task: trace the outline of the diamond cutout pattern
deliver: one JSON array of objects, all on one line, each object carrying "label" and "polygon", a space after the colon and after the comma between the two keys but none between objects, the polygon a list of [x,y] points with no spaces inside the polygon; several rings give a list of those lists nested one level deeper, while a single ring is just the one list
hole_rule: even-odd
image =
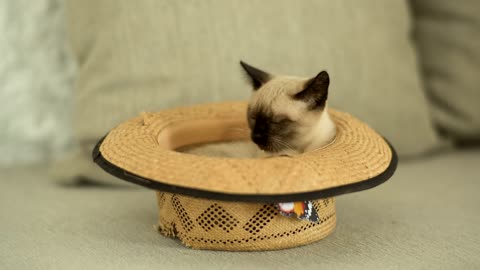
[{"label": "diamond cutout pattern", "polygon": [[276,215],[278,215],[278,210],[274,205],[270,204],[266,205],[262,205],[264,206],[255,213],[255,214],[243,227],[246,231],[254,235],[258,233],[269,223],[273,220]]},{"label": "diamond cutout pattern", "polygon": [[197,216],[196,222],[207,232],[216,227],[223,229],[227,233],[231,231],[238,225],[239,221],[226,211],[222,207],[215,203],[208,207],[198,218]]},{"label": "diamond cutout pattern", "polygon": [[180,201],[176,195],[175,195],[171,197],[172,205],[181,221],[181,223],[184,228],[187,232],[189,232],[193,229],[194,225],[193,221],[191,220],[186,211],[182,205]]}]

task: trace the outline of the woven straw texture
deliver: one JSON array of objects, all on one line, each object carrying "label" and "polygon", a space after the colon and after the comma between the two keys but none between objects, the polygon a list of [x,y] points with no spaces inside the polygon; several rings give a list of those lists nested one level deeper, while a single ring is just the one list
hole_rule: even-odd
[{"label": "woven straw texture", "polygon": [[303,245],[317,241],[327,236],[334,231],[336,223],[335,202],[333,198],[321,199],[313,202],[320,218],[318,222],[314,223],[298,219],[294,217],[283,217],[274,204],[228,202],[202,199],[162,192],[157,192],[157,196],[159,208],[159,231],[166,236],[177,237],[186,246],[197,249],[233,250],[237,251],[268,250],[283,249]]},{"label": "woven straw texture", "polygon": [[[104,158],[113,164],[127,171],[148,179],[170,185],[223,193],[244,195],[255,194],[288,194],[321,190],[363,181],[379,175],[387,169],[392,158],[391,149],[382,137],[365,124],[348,114],[330,109],[330,113],[337,127],[336,139],[326,147],[292,157],[278,157],[262,159],[240,159],[199,156],[172,151],[171,149],[190,144],[211,141],[240,139],[249,137],[246,122],[246,103],[238,102],[200,105],[153,113],[145,113],[114,128],[106,137],[100,147],[100,151]],[[206,125],[204,129],[216,134],[204,135],[205,131],[198,127],[198,123],[208,123],[220,120],[224,125],[216,126]],[[197,129],[187,128],[197,123]]]}]

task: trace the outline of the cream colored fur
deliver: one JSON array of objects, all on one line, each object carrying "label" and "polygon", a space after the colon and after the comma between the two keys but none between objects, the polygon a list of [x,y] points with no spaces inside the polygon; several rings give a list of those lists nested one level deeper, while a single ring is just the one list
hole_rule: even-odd
[{"label": "cream colored fur", "polygon": [[[308,79],[299,77],[287,76],[276,76],[258,90],[253,92],[249,104],[250,108],[259,107],[264,107],[269,109],[276,115],[283,115],[298,123],[300,136],[294,141],[288,143],[292,149],[286,149],[272,155],[293,155],[317,149],[329,143],[334,139],[336,131],[335,126],[329,115],[327,105],[323,110],[317,111],[309,111],[306,103],[291,98],[291,96],[303,90]],[[201,155],[231,157],[238,158],[248,158],[269,156],[270,154],[262,151],[253,143],[249,141],[247,142],[229,142],[217,143],[186,147],[178,151]]]}]

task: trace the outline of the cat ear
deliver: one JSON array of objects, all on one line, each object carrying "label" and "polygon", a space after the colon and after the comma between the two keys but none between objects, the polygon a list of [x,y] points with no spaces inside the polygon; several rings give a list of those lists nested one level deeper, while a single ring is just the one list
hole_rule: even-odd
[{"label": "cat ear", "polygon": [[305,89],[298,93],[294,95],[294,99],[301,100],[309,104],[310,108],[312,109],[324,107],[328,96],[328,89],[330,81],[328,73],[326,71],[322,71],[315,77],[307,81],[305,85]]},{"label": "cat ear", "polygon": [[261,86],[270,80],[272,76],[266,72],[254,67],[253,67],[242,61],[240,61],[240,64],[243,68],[250,79],[253,87],[255,91],[261,87]]}]

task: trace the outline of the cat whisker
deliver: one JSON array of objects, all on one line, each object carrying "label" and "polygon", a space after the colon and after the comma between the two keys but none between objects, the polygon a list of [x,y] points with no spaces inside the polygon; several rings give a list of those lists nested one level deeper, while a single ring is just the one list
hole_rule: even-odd
[{"label": "cat whisker", "polygon": [[275,142],[284,146],[292,147],[291,144],[288,143],[280,139],[274,137],[271,139]]},{"label": "cat whisker", "polygon": [[[284,141],[274,137],[272,138],[273,146],[272,144],[273,148],[277,151],[284,150],[292,150],[295,148],[292,145]],[[283,147],[283,149],[281,148],[279,147]]]}]

